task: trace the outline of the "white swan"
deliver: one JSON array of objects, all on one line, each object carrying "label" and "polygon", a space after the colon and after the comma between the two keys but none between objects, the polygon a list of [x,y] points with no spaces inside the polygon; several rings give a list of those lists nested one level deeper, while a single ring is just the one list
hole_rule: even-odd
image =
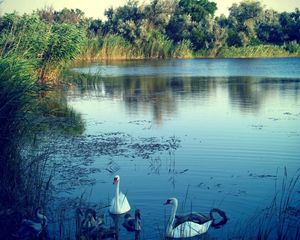
[{"label": "white swan", "polygon": [[130,211],[130,206],[126,197],[119,189],[120,181],[120,176],[117,175],[114,177],[113,184],[116,185],[115,197],[112,199],[111,204],[109,211],[112,214],[122,214],[127,212]]},{"label": "white swan", "polygon": [[178,226],[175,222],[175,217],[178,205],[178,200],[175,198],[170,198],[164,203],[165,205],[169,204],[173,205],[172,211],[168,223],[166,230],[166,235],[167,237],[176,238],[185,238],[192,237],[203,234],[203,233],[207,232],[208,228],[209,228],[213,221],[214,220],[210,219],[207,221],[200,224],[192,221],[185,221],[181,223]]}]

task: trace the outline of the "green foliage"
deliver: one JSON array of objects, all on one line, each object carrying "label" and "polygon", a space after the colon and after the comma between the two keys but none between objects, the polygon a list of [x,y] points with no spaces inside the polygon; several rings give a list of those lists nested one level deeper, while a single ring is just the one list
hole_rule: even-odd
[{"label": "green foliage", "polygon": [[4,15],[0,20],[0,27],[1,31],[0,40],[0,46],[2,55],[11,54],[17,54],[22,57],[27,58],[40,59],[47,47],[48,41],[50,34],[50,27],[41,21],[40,21],[38,17],[25,15],[21,17],[14,13]]},{"label": "green foliage", "polygon": [[296,41],[299,45],[300,33],[300,13],[298,9],[290,13],[278,13],[272,10],[265,10],[259,1],[244,0],[238,4],[233,4],[230,8],[228,17],[222,16],[212,19],[217,7],[215,2],[207,0],[153,0],[148,4],[138,5],[138,1],[130,0],[123,6],[114,9],[110,8],[105,11],[107,21],[86,18],[80,9],[64,9],[56,11],[50,7],[37,11],[33,14],[20,16],[15,13],[0,17],[0,52],[1,56],[16,54],[25,58],[34,60],[44,82],[57,77],[63,66],[67,63],[76,59],[79,55],[83,58],[164,58],[173,56],[179,56],[178,51],[180,44],[190,42],[189,48],[196,52],[208,53],[210,57],[218,55],[222,48],[231,47],[242,47],[274,44],[284,46],[289,53],[294,54],[298,51],[290,42]]},{"label": "green foliage", "polygon": [[51,7],[46,7],[43,9],[37,10],[35,13],[41,20],[49,24],[57,23],[62,24],[62,23],[75,25],[78,27],[83,28],[87,28],[89,20],[85,18],[84,13],[84,12],[79,9],[70,9],[64,8],[60,11],[56,11]]},{"label": "green foliage", "polygon": [[192,24],[188,15],[184,14],[183,15],[179,14],[175,14],[170,20],[169,24],[167,25],[166,30],[167,36],[175,42],[175,43],[183,41],[185,39],[190,39],[192,27]]},{"label": "green foliage", "polygon": [[7,14],[0,18],[0,27],[1,31],[0,38],[1,57],[13,56],[17,56],[28,59],[35,62],[36,70],[41,72],[41,78],[44,79],[51,73],[48,72],[54,70],[57,72],[50,78],[57,78],[60,68],[65,64],[75,59],[81,52],[86,43],[86,33],[84,29],[68,24],[61,24],[55,23],[51,25],[43,21],[36,15],[26,15],[20,16],[14,13],[12,14]]},{"label": "green foliage", "polygon": [[290,42],[284,45],[284,49],[289,52],[289,53],[294,54],[298,56],[300,56],[300,44],[296,44],[298,43],[295,41],[291,41],[293,42]]},{"label": "green foliage", "polygon": [[121,36],[117,35],[106,35],[103,40],[103,42],[101,50],[98,55],[99,55],[99,58],[111,59],[115,59],[115,58],[119,59],[123,59],[138,58],[140,54],[140,52],[136,49],[135,49],[133,45]]},{"label": "green foliage", "polygon": [[215,11],[217,10],[217,6],[215,2],[211,2],[208,0],[180,0],[179,2],[179,6],[182,12],[182,13],[189,14],[191,17],[192,21],[199,22],[204,19],[208,16],[210,15],[214,15]]},{"label": "green foliage", "polygon": [[104,26],[104,32],[110,34],[117,34],[121,36],[128,41],[133,42],[138,38],[140,33],[139,28],[144,15],[140,8],[138,6],[138,2],[129,0],[126,5],[119,7],[115,10],[112,7],[105,11],[105,15],[107,16],[108,20]]},{"label": "green foliage", "polygon": [[289,52],[284,49],[285,48],[281,46],[271,45],[260,45],[258,46],[252,46],[242,47],[236,48],[238,47],[223,48],[221,52],[219,54],[220,57],[269,57],[284,57],[291,56]]},{"label": "green foliage", "polygon": [[68,24],[54,24],[51,29],[51,34],[48,43],[47,49],[43,56],[43,62],[50,62],[54,64],[56,63],[67,62],[75,59],[77,55],[79,55],[86,44],[85,32],[79,29],[72,25]]},{"label": "green foliage", "polygon": [[165,35],[158,31],[153,30],[149,32],[148,32],[146,36],[138,42],[138,44],[142,49],[142,50],[144,57],[149,58],[166,58],[170,57],[172,45],[172,43]]},{"label": "green foliage", "polygon": [[262,7],[260,2],[258,1],[244,0],[238,5],[239,4],[234,4],[229,8],[230,16],[230,17],[235,18],[238,22],[242,24],[246,21],[250,19],[255,19],[261,16],[263,8]]},{"label": "green foliage", "polygon": [[20,59],[18,57],[0,58],[0,123],[1,126],[0,131],[0,165],[0,176],[6,176],[5,178],[1,177],[0,180],[0,200],[6,199],[8,201],[1,204],[6,204],[11,205],[15,204],[15,196],[16,192],[13,189],[22,185],[20,173],[21,169],[21,156],[20,154],[21,148],[24,143],[24,136],[29,133],[27,126],[31,122],[33,109],[36,104],[36,98],[37,94],[35,81],[34,66],[28,60]]},{"label": "green foliage", "polygon": [[168,25],[171,18],[174,14],[176,10],[177,6],[177,0],[153,0],[150,5],[146,5],[143,11],[144,15],[144,20],[146,20],[149,25],[154,29],[159,31],[163,33],[165,33],[167,25]]},{"label": "green foliage", "polygon": [[183,40],[183,41],[178,43],[175,47],[175,48],[172,53],[172,57],[179,58],[191,58],[193,55],[192,47],[192,43],[188,40]]}]

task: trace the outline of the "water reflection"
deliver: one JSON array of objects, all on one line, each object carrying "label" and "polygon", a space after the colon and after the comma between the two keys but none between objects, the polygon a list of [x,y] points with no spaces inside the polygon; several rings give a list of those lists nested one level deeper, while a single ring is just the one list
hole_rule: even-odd
[{"label": "water reflection", "polygon": [[196,100],[200,104],[208,102],[217,95],[220,88],[223,95],[228,96],[228,100],[224,99],[229,102],[232,108],[237,108],[244,112],[258,112],[266,101],[266,98],[276,94],[297,96],[300,92],[300,79],[291,79],[247,77],[190,77],[146,76],[103,77],[86,74],[73,73],[72,78],[75,83],[69,90],[69,96],[75,97],[100,97],[110,99],[122,99],[125,105],[125,108],[128,113],[136,114],[138,112],[150,112],[156,125],[161,125],[163,122],[163,116],[171,117],[177,114],[179,102],[183,100]]}]

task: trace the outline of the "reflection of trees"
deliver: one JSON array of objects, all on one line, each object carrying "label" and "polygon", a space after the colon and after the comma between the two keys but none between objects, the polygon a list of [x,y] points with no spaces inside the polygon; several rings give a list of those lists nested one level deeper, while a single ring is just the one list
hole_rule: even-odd
[{"label": "reflection of trees", "polygon": [[277,91],[282,94],[284,94],[288,92],[295,91],[294,96],[298,96],[300,92],[300,79],[292,79],[270,78],[264,78],[242,77],[230,77],[227,82],[229,97],[233,105],[238,105],[242,111],[258,111],[265,99],[268,94],[272,94]]},{"label": "reflection of trees", "polygon": [[156,123],[159,124],[163,121],[163,115],[173,115],[177,110],[177,98],[190,97],[194,96],[205,98],[209,95],[211,91],[215,91],[216,85],[216,80],[208,78],[183,77],[149,76],[130,76],[101,78],[99,77],[86,74],[75,74],[74,80],[78,84],[76,89],[74,86],[71,90],[73,95],[80,95],[101,96],[124,99],[127,110],[131,112],[136,112],[140,110],[150,110]]},{"label": "reflection of trees", "polygon": [[300,80],[274,79],[247,77],[231,77],[227,78],[217,77],[186,77],[150,76],[132,76],[102,77],[76,73],[77,90],[72,90],[80,95],[87,95],[100,96],[120,99],[124,100],[127,111],[131,112],[146,111],[151,111],[155,122],[159,125],[163,120],[163,116],[169,116],[177,112],[177,107],[178,99],[187,99],[206,100],[212,96],[217,94],[217,88],[221,88],[224,92],[227,88],[230,102],[234,106],[239,106],[240,110],[245,111],[258,111],[268,94],[272,94],[276,91],[283,93],[287,91],[296,90],[296,96],[299,92]]},{"label": "reflection of trees", "polygon": [[245,111],[250,110],[255,111],[259,109],[262,100],[263,94],[259,89],[257,83],[255,79],[250,77],[241,77],[243,78],[236,77],[232,77],[228,79],[228,84],[227,82],[228,87],[229,97],[232,103],[236,104],[237,102],[240,107],[241,110]]},{"label": "reflection of trees", "polygon": [[63,90],[58,88],[53,91],[49,91],[44,97],[40,99],[40,103],[41,107],[40,107],[42,115],[42,120],[39,125],[39,128],[44,131],[47,130],[53,131],[69,135],[79,135],[83,133],[85,129],[85,126],[80,113],[75,112],[73,109],[68,106],[66,97]]}]

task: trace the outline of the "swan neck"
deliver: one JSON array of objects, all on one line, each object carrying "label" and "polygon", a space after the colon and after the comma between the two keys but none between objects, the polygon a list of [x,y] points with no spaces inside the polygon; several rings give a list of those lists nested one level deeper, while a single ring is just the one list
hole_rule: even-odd
[{"label": "swan neck", "polygon": [[48,222],[48,220],[46,216],[42,214],[38,211],[37,211],[36,215],[42,226],[46,226]]},{"label": "swan neck", "polygon": [[169,233],[168,235],[172,234],[173,226],[174,226],[175,216],[177,211],[178,203],[175,201],[173,205],[170,217],[168,223],[167,229],[167,233]]},{"label": "swan neck", "polygon": [[119,207],[119,181],[116,183],[115,194],[116,208],[118,211]]}]

